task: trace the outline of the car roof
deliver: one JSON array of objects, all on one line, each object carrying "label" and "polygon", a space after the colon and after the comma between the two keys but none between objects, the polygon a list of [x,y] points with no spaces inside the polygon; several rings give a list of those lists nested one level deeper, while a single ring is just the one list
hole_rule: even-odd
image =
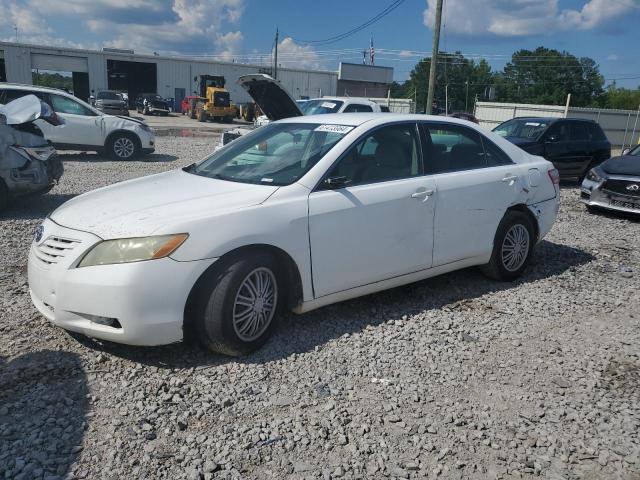
[{"label": "car roof", "polygon": [[288,118],[279,121],[279,123],[307,123],[318,124],[339,125],[358,126],[370,121],[384,119],[388,123],[407,121],[423,121],[442,122],[476,127],[478,126],[468,121],[451,117],[417,114],[402,114],[371,112],[364,112],[360,113],[345,113],[331,114],[309,115]]},{"label": "car roof", "polygon": [[0,82],[0,88],[7,87],[16,90],[30,90],[48,92],[62,93],[63,94],[70,95],[65,91],[64,90],[50,87],[46,87],[34,85],[22,84],[12,83]]},{"label": "car roof", "polygon": [[325,97],[313,98],[306,101],[312,101],[316,100],[325,101],[335,101],[350,102],[354,102],[372,104],[376,104],[376,103],[366,98],[360,97],[351,97],[327,96]]},{"label": "car roof", "polygon": [[548,123],[552,123],[563,120],[576,121],[591,123],[598,123],[591,119],[578,118],[570,117],[536,117],[530,116],[532,117],[514,117],[513,120],[537,121],[543,121]]}]

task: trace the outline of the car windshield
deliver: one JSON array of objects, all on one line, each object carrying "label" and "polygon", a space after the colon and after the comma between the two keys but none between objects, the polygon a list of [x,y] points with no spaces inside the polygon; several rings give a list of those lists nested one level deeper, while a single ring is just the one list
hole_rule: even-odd
[{"label": "car windshield", "polygon": [[532,139],[537,139],[549,124],[549,122],[543,119],[512,119],[501,124],[494,128],[493,132],[501,136],[505,136]]},{"label": "car windshield", "polygon": [[344,102],[337,100],[328,100],[318,99],[316,100],[311,100],[306,102],[302,105],[299,105],[299,107],[302,111],[304,115],[311,115],[324,114],[337,113]]},{"label": "car windshield", "polygon": [[634,148],[630,151],[629,151],[628,155],[639,156],[640,156],[640,144]]},{"label": "car windshield", "polygon": [[98,92],[97,97],[95,97],[99,100],[122,100],[122,99],[117,93],[113,92],[108,92],[104,91],[106,92]]},{"label": "car windshield", "polygon": [[338,125],[275,123],[260,128],[235,140],[200,163],[187,167],[184,171],[206,177],[237,182],[280,186],[290,184],[298,180],[310,169],[338,142],[354,127]]}]

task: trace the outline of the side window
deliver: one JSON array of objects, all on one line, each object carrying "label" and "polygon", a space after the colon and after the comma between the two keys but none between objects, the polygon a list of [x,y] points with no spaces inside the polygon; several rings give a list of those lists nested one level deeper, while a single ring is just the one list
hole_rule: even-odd
[{"label": "side window", "polygon": [[571,141],[589,141],[589,136],[586,124],[582,122],[572,122],[570,125],[570,137]]},{"label": "side window", "polygon": [[371,112],[373,111],[372,107],[368,105],[356,104],[349,104],[343,111],[343,113],[365,112]]},{"label": "side window", "polygon": [[52,108],[56,113],[71,114],[86,116],[93,116],[93,113],[87,109],[79,103],[69,98],[54,94],[52,94],[51,97]]},{"label": "side window", "polygon": [[455,125],[439,124],[425,124],[425,168],[427,173],[442,173],[483,168],[487,166],[482,140],[479,133],[471,129]]},{"label": "side window", "polygon": [[545,134],[544,141],[557,142],[564,142],[568,141],[570,137],[569,132],[569,125],[565,122],[558,122],[551,125]]},{"label": "side window", "polygon": [[490,140],[483,136],[482,141],[484,149],[486,162],[488,167],[507,165],[513,164],[514,163],[506,153],[505,153],[496,145]]},{"label": "side window", "polygon": [[345,177],[351,181],[350,186],[368,184],[415,177],[422,174],[422,170],[416,125],[411,123],[383,127],[369,134],[352,147],[348,152],[330,172],[329,177]]}]

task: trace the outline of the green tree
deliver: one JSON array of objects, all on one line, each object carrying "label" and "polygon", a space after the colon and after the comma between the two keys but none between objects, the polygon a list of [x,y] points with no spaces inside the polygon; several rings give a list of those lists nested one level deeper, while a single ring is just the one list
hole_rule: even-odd
[{"label": "green tree", "polygon": [[58,73],[44,72],[32,71],[32,82],[34,85],[62,89],[68,91],[73,91],[73,80],[71,76],[64,76]]},{"label": "green tree", "polygon": [[636,89],[618,88],[615,83],[609,85],[603,97],[602,107],[617,109],[637,110],[640,106],[640,86]]},{"label": "green tree", "polygon": [[[484,98],[486,89],[495,82],[495,75],[492,71],[490,66],[484,59],[477,62],[466,58],[459,52],[452,53],[440,52],[438,59],[438,67],[436,71],[436,82],[434,98],[437,104],[437,111],[445,111],[445,98],[448,97],[449,111],[472,110],[476,96]],[[417,111],[425,111],[429,82],[430,58],[422,58],[411,72],[408,80],[396,90],[407,98],[417,98]],[[392,95],[395,90],[392,86]]]},{"label": "green tree", "polygon": [[499,100],[520,103],[547,104],[561,105],[565,103],[568,92],[572,94],[571,101],[572,106],[589,106],[596,105],[602,100],[604,80],[595,61],[587,57],[579,59],[565,51],[561,52],[557,50],[539,47],[534,50],[520,50],[514,53],[510,62],[505,66],[499,82],[498,90]]}]

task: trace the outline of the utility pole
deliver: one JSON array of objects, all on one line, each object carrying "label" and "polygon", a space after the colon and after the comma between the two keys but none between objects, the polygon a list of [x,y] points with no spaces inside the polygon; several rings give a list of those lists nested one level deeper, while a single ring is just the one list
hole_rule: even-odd
[{"label": "utility pole", "polygon": [[465,82],[466,87],[465,102],[465,112],[468,112],[468,99],[469,83],[468,78]]},{"label": "utility pole", "polygon": [[277,79],[278,59],[278,50],[279,32],[278,27],[276,31],[275,41],[275,45],[274,64],[274,71],[273,69],[274,75],[274,79],[278,80]]},{"label": "utility pole", "polygon": [[443,0],[437,0],[436,9],[436,14],[434,28],[434,35],[432,53],[430,68],[426,113],[431,115],[435,88],[436,70],[437,61],[439,46],[439,42],[441,22]]},{"label": "utility pole", "polygon": [[14,24],[15,35],[16,39],[16,43],[18,43],[18,25],[16,24]]}]

